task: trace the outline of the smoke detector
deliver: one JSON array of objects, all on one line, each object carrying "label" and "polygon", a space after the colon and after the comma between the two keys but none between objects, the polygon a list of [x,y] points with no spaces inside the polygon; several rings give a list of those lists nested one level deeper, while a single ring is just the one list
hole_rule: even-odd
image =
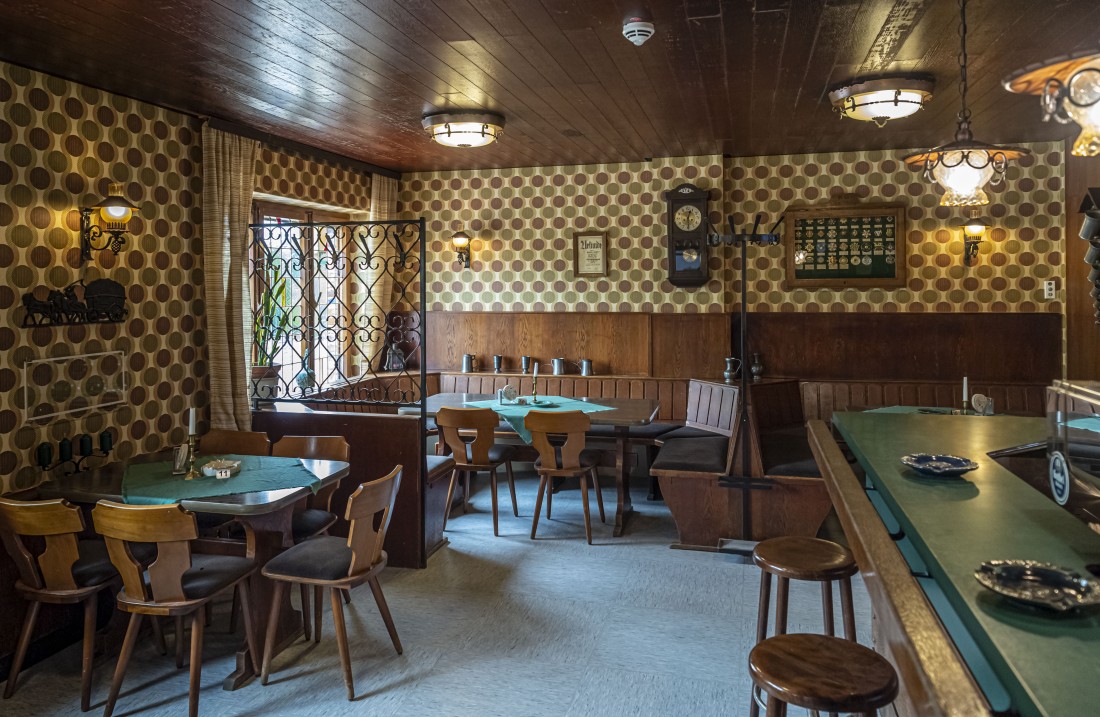
[{"label": "smoke detector", "polygon": [[635,16],[629,16],[624,19],[623,30],[623,36],[635,45],[640,46],[644,44],[655,32],[655,27],[653,23],[641,17]]}]

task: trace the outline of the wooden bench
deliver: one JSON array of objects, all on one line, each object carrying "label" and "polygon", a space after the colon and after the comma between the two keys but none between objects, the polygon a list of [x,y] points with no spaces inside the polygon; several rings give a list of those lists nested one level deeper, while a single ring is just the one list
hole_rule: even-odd
[{"label": "wooden bench", "polygon": [[[937,381],[850,380],[804,380],[800,382],[802,410],[806,420],[821,420],[828,423],[835,411],[853,411],[899,405],[953,408],[962,408],[961,379],[955,382]],[[1045,416],[1047,383],[1011,383],[970,380],[970,393],[980,393],[992,397],[997,414]]]}]

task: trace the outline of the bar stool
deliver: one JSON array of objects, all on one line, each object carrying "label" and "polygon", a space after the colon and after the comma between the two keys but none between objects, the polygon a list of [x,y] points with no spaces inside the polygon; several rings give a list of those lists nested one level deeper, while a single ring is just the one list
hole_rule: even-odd
[{"label": "bar stool", "polygon": [[[757,644],[762,643],[767,637],[772,575],[777,577],[775,635],[786,635],[787,629],[789,583],[791,579],[820,582],[822,586],[822,601],[825,632],[827,636],[835,635],[832,595],[832,582],[839,582],[842,607],[842,615],[845,637],[854,643],[856,637],[851,578],[859,569],[849,550],[834,542],[811,537],[788,536],[765,540],[758,543],[753,552],[753,562],[762,570],[757,628]],[[759,713],[754,690],[749,717],[757,717]]]},{"label": "bar stool", "polygon": [[[786,634],[768,638],[754,647],[749,656],[749,669],[755,688],[767,692],[766,717],[782,717],[786,716],[786,706],[791,705],[810,710],[815,717],[822,711],[874,717],[877,710],[892,703],[898,694],[898,677],[892,665],[875,651],[851,641],[835,637],[811,634]],[[759,705],[754,696],[753,706],[758,709]]]}]

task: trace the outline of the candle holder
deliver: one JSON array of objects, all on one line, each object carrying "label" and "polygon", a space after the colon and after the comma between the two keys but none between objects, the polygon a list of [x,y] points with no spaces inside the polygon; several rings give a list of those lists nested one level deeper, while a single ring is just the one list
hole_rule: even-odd
[{"label": "candle holder", "polygon": [[64,475],[70,475],[88,470],[83,464],[91,457],[106,458],[111,455],[111,448],[90,451],[82,454],[63,459],[59,456],[58,460],[52,461],[52,445],[44,442],[38,446],[39,468],[46,473],[63,466],[71,466],[71,469],[64,471]]},{"label": "candle holder", "polygon": [[201,477],[201,473],[195,468],[195,450],[196,436],[192,434],[188,436],[187,444],[188,448],[188,458],[187,460],[188,470],[182,479],[186,480],[190,480]]},{"label": "candle holder", "polygon": [[537,403],[537,376],[534,376],[532,383],[532,403]]}]

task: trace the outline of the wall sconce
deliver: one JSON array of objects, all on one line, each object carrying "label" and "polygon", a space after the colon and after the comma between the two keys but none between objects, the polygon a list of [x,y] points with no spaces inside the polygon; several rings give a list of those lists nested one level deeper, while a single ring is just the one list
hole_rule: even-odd
[{"label": "wall sconce", "polygon": [[964,264],[971,267],[976,261],[980,247],[992,225],[990,221],[983,217],[971,217],[962,221],[961,226],[964,244]]},{"label": "wall sconce", "polygon": [[[81,262],[92,260],[92,252],[110,249],[116,256],[125,244],[125,234],[130,220],[135,210],[140,209],[123,196],[123,186],[120,182],[109,185],[108,196],[93,207],[80,207],[80,224]],[[99,212],[99,223],[93,221],[93,214]]]},{"label": "wall sconce", "polygon": [[458,261],[462,263],[465,269],[471,268],[470,255],[470,247],[471,237],[461,230],[452,236],[452,245],[457,255]]}]

